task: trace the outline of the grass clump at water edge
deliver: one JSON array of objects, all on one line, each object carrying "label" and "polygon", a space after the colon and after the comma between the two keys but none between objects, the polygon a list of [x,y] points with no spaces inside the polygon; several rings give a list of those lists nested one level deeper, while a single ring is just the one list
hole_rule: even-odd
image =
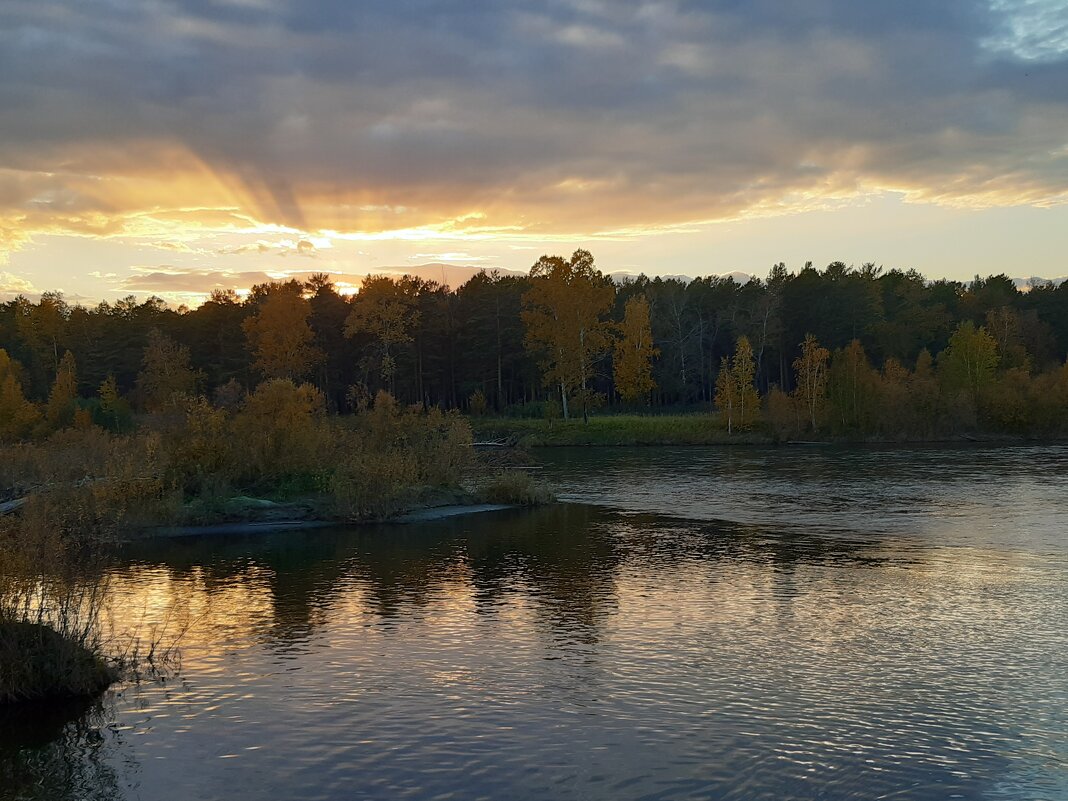
[{"label": "grass clump at water edge", "polygon": [[152,632],[152,642],[143,644],[139,632],[104,638],[100,622],[110,598],[107,566],[111,552],[107,531],[114,525],[115,510],[107,503],[93,504],[93,494],[84,488],[72,495],[69,489],[33,495],[18,515],[0,516],[0,707],[23,702],[96,697],[117,679],[155,675],[174,666],[177,653],[173,644],[162,648],[163,632]]},{"label": "grass clump at water edge", "polygon": [[505,504],[523,506],[537,506],[555,502],[555,496],[547,483],[524,470],[511,470],[502,472],[490,478],[481,488],[478,493],[479,499],[486,503]]},{"label": "grass clump at water edge", "polygon": [[99,694],[118,678],[118,670],[104,659],[97,648],[46,624],[27,621],[0,621],[0,704],[31,700],[85,697]]},{"label": "grass clump at water edge", "polygon": [[85,697],[99,694],[118,677],[117,667],[106,660],[97,624],[104,597],[104,580],[80,581],[75,569],[78,557],[85,558],[84,550],[63,548],[57,538],[30,543],[17,538],[18,528],[6,519],[0,529],[0,704],[35,700]]}]

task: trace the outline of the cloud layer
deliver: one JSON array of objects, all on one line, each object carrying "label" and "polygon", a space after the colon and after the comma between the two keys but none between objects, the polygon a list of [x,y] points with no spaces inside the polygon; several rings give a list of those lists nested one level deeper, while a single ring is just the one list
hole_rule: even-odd
[{"label": "cloud layer", "polygon": [[425,231],[445,239],[535,237],[641,231],[711,220],[821,207],[862,193],[891,189],[919,201],[968,206],[1063,203],[1068,191],[1068,10],[1055,0],[901,0],[895,3],[659,0],[409,0],[398,4],[353,0],[211,0],[141,3],[124,0],[7,0],[0,13],[0,252],[46,232],[122,236],[178,247],[205,232],[244,232],[256,243],[274,225],[298,243],[309,232],[371,237]]}]

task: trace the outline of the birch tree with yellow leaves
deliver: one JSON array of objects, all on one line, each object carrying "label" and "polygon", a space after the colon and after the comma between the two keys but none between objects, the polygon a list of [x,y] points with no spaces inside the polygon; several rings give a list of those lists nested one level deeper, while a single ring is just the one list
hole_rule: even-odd
[{"label": "birch tree with yellow leaves", "polygon": [[648,402],[650,392],[657,386],[652,376],[652,361],[659,353],[659,349],[654,346],[651,327],[649,303],[644,296],[637,296],[627,301],[620,330],[620,337],[614,342],[613,369],[616,391],[624,401],[634,403],[640,401]]},{"label": "birch tree with yellow leaves", "polygon": [[828,378],[828,367],[830,352],[819,344],[814,335],[807,334],[801,346],[801,355],[794,362],[796,377],[796,397],[808,415],[813,430],[817,429],[818,418],[825,404]]},{"label": "birch tree with yellow leaves", "polygon": [[736,422],[739,429],[746,429],[755,419],[759,404],[759,395],[755,386],[756,367],[752,347],[747,337],[741,336],[737,340],[734,358],[723,357],[716,383],[715,402],[721,413],[726,416],[728,433],[732,433]]},{"label": "birch tree with yellow leaves", "polygon": [[310,307],[302,292],[302,286],[297,282],[279,283],[253,288],[262,295],[256,313],[244,321],[243,328],[254,356],[254,365],[267,379],[284,378],[295,382],[309,374],[322,358],[322,353],[313,345],[314,333],[309,324]]},{"label": "birch tree with yellow leaves", "polygon": [[587,250],[576,250],[568,261],[558,256],[542,256],[533,266],[530,273],[531,286],[524,296],[522,318],[526,326],[525,345],[537,357],[545,386],[558,387],[564,420],[569,419],[569,399],[577,394],[582,406],[583,417],[587,422],[591,398],[590,382],[594,375],[595,363],[609,349],[611,324],[608,318],[614,299],[614,287],[594,266],[593,256]]}]

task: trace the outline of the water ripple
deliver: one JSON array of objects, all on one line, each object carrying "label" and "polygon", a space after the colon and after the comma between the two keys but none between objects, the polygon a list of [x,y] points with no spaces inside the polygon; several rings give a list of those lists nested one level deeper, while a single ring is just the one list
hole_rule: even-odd
[{"label": "water ripple", "polygon": [[[564,454],[550,472],[584,498],[613,477],[627,499],[625,512],[576,505],[445,521],[431,525],[146,544],[113,572],[116,625],[166,618],[187,625],[181,674],[165,682],[120,688],[97,709],[31,737],[25,722],[0,725],[0,798],[221,799],[225,798],[380,799],[979,799],[1025,801],[1068,798],[1068,571],[1062,537],[1048,528],[1063,518],[1064,489],[1046,471],[1063,463],[1063,449],[993,456],[984,472],[930,455],[802,456],[694,452],[681,468],[673,451],[622,454],[593,472]],[[733,522],[721,513],[736,487],[692,494],[713,469],[743,474],[758,501],[736,504]],[[797,508],[823,486],[837,489],[814,510]],[[637,494],[650,463],[658,470],[658,490]],[[777,498],[762,522],[754,510]],[[935,487],[915,478],[938,474]]]}]

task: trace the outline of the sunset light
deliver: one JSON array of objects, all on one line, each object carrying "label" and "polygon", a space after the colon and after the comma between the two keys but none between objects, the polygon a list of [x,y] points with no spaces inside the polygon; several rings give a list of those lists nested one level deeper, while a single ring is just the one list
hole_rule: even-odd
[{"label": "sunset light", "polygon": [[0,801],[576,801],[1064,801],[1068,790],[1068,0],[0,0]]},{"label": "sunset light", "polygon": [[[681,2],[448,4],[416,13],[395,4],[331,4],[317,9],[285,0],[158,5],[80,4],[53,0],[8,3],[0,14],[3,60],[0,165],[0,294],[58,289],[91,300],[146,293],[187,300],[234,275],[277,271],[276,259],[300,255],[312,270],[354,277],[437,261],[524,271],[542,253],[595,245],[606,270],[696,276],[736,271],[763,276],[773,263],[875,263],[958,280],[1000,271],[1019,278],[1064,276],[1063,231],[1068,229],[1068,110],[1064,105],[1066,22],[1061,4],[1041,2],[912,3],[887,9],[851,4],[696,6]],[[143,280],[177,270],[190,275],[184,286]],[[461,250],[469,260],[437,258]],[[280,233],[297,245],[270,243]]]}]

